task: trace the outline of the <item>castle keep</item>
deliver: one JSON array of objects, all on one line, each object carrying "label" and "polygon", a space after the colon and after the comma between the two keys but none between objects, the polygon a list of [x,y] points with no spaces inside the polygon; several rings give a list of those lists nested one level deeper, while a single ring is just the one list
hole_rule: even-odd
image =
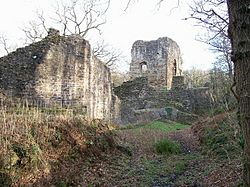
[{"label": "castle keep", "polygon": [[172,84],[172,80],[174,76],[181,76],[182,72],[182,61],[180,49],[176,42],[171,39],[167,37],[163,37],[156,40],[149,41],[145,41],[139,40],[135,42],[132,47],[131,54],[132,60],[130,66],[130,75],[132,79],[139,77],[147,77],[150,85],[157,87],[166,87],[171,90]]},{"label": "castle keep", "polygon": [[112,94],[110,69],[94,56],[89,43],[78,35],[74,35],[67,37],[60,36],[56,30],[51,29],[47,37],[40,41],[32,44],[23,48],[20,48],[4,57],[0,58],[0,91],[7,95],[23,99],[31,103],[35,102],[45,106],[67,106],[76,105],[86,112],[87,116],[91,119],[95,118],[108,120],[112,118],[113,100],[114,96]]},{"label": "castle keep", "polygon": [[213,104],[213,99],[208,88],[187,89],[186,85],[184,83],[184,76],[182,76],[182,61],[180,49],[176,42],[169,38],[164,37],[151,41],[145,41],[139,40],[134,43],[131,50],[132,60],[130,67],[130,75],[132,80],[125,82],[121,85],[114,88],[114,92],[119,98],[121,102],[120,110],[121,112],[121,124],[131,124],[136,123],[138,124],[147,123],[154,120],[171,120],[191,124],[205,111],[210,109]]}]

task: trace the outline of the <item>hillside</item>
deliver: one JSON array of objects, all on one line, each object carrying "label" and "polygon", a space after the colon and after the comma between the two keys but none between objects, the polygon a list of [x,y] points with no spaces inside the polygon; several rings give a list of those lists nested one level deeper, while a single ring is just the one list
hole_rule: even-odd
[{"label": "hillside", "polygon": [[61,111],[56,113],[35,108],[15,108],[15,110],[1,110],[1,128],[6,130],[1,131],[0,181],[2,186],[52,186],[159,186],[238,186],[241,182],[242,163],[240,159],[242,152],[238,142],[238,138],[234,135],[236,124],[234,114],[222,114],[204,119],[191,126],[169,121],[155,121],[150,123],[122,128],[112,126],[96,119],[89,123],[79,116],[72,116],[70,110]]}]

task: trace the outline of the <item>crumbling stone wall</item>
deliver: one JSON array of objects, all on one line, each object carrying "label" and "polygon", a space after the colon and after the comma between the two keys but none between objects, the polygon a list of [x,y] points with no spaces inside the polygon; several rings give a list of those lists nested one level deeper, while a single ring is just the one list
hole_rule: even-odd
[{"label": "crumbling stone wall", "polygon": [[166,87],[170,89],[172,85],[172,76],[180,76],[182,73],[182,61],[180,49],[176,42],[169,38],[164,37],[156,40],[149,41],[145,41],[139,40],[135,42],[132,47],[131,54],[132,60],[130,66],[130,75],[133,80],[136,77],[148,77],[149,83],[150,85],[158,87]]},{"label": "crumbling stone wall", "polygon": [[58,105],[60,106],[79,105],[82,109],[86,111],[87,115],[90,119],[96,118],[101,119],[111,119],[115,104],[112,103],[112,97],[111,78],[109,68],[104,65],[101,61],[96,58],[93,54],[89,43],[78,35],[74,35],[67,37],[60,36],[59,33],[51,29],[49,35],[41,41],[19,49],[0,59],[0,90],[4,90],[5,94],[24,99],[31,103],[35,101],[43,105],[50,106]]},{"label": "crumbling stone wall", "polygon": [[[142,123],[158,119],[168,119],[176,121],[183,122],[190,124],[199,117],[197,115],[201,115],[205,112],[207,112],[213,107],[213,102],[211,94],[209,88],[186,89],[183,87],[178,87],[178,89],[167,90],[166,88],[156,89],[149,85],[147,78],[142,77],[124,83],[120,86],[114,88],[115,94],[120,98],[121,102],[121,120],[122,124],[138,123]],[[178,77],[177,79],[181,82],[182,78]]]},{"label": "crumbling stone wall", "polygon": [[184,76],[173,76],[172,81],[172,88],[173,90],[180,89],[184,89],[185,87],[184,80]]},{"label": "crumbling stone wall", "polygon": [[156,104],[156,100],[154,93],[155,93],[154,88],[153,88],[148,85],[148,81],[146,77],[142,77],[140,78],[136,78],[132,81],[128,81],[124,83],[120,86],[114,88],[114,93],[118,96],[121,101],[120,109],[121,113],[121,124],[128,124],[137,122],[136,113],[133,111],[147,108],[151,108],[158,105],[157,104],[161,102],[158,99]]}]

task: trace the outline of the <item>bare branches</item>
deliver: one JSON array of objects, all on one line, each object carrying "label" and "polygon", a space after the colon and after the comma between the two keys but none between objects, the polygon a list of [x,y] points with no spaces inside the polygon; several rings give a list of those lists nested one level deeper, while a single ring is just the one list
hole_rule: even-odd
[{"label": "bare branches", "polygon": [[203,27],[207,29],[209,32],[214,34],[210,39],[214,38],[219,37],[224,34],[227,38],[228,34],[227,29],[228,31],[229,18],[227,13],[227,9],[225,0],[196,0],[193,5],[190,6],[191,12],[190,17],[184,19],[194,19],[198,25]]},{"label": "bare branches", "polygon": [[22,30],[24,32],[25,36],[25,44],[28,44],[39,41],[40,40],[45,36],[48,31],[48,28],[46,24],[46,20],[43,11],[38,11],[37,9],[36,13],[37,17],[37,20],[33,20],[28,23]]},{"label": "bare branches", "polygon": [[126,12],[129,7],[131,3],[131,0],[128,0],[126,6],[124,10]]},{"label": "bare branches", "polygon": [[56,17],[52,18],[56,23],[62,27],[63,35],[76,34],[80,34],[84,39],[88,33],[93,30],[97,30],[100,34],[100,28],[106,21],[104,17],[104,15],[108,8],[110,3],[110,0],[107,1],[107,6],[104,10],[100,9],[99,8],[100,4],[98,0],[88,0],[83,3],[81,1],[77,0],[71,0],[70,4],[69,5],[61,3],[62,4],[57,4],[57,7],[55,12],[55,16]]},{"label": "bare branches", "polygon": [[93,49],[94,55],[98,58],[102,60],[108,67],[114,67],[114,66],[122,57],[122,53],[118,50],[116,50],[108,45],[109,44],[105,44],[103,40],[102,42],[96,44],[94,48]]},{"label": "bare branches", "polygon": [[[180,0],[176,0],[176,5],[170,9],[170,14],[169,12],[170,16],[173,10],[178,8],[180,5]],[[158,11],[159,10],[163,2],[168,2],[165,0],[158,0],[157,7]]]},{"label": "bare branches", "polygon": [[184,19],[194,19],[198,26],[203,27],[207,31],[206,35],[198,38],[197,40],[209,45],[212,51],[218,53],[218,57],[214,65],[216,67],[228,72],[230,78],[232,78],[233,71],[233,67],[232,63],[230,59],[231,49],[231,44],[229,39],[228,32],[229,18],[227,10],[227,5],[225,0],[195,0],[193,5],[190,6],[191,12],[190,17]]},{"label": "bare branches", "polygon": [[0,37],[0,43],[3,47],[4,51],[8,54],[9,54],[9,47],[7,43],[8,38],[7,40],[6,36],[2,35]]},{"label": "bare branches", "polygon": [[71,32],[68,29],[68,20],[66,16],[68,11],[68,8],[66,6],[62,6],[62,8],[57,2],[57,6],[55,12],[56,17],[54,18],[50,18],[53,20],[62,27],[62,35],[65,36],[67,31]]},{"label": "bare branches", "polygon": [[[80,0],[71,0],[70,3],[66,4],[62,2],[57,4],[54,8],[54,13],[51,17],[45,16],[43,11],[37,11],[37,16],[36,20],[30,21],[28,25],[22,29],[25,34],[26,38],[26,43],[31,43],[39,40],[44,37],[44,35],[48,32],[48,28],[51,27],[59,29],[64,36],[73,34],[77,34],[82,36],[83,38],[87,37],[87,33],[94,31],[101,33],[101,26],[106,23],[105,16],[106,11],[107,11],[110,4],[110,0],[103,1],[99,0],[86,0],[83,2]],[[48,22],[50,24],[48,27]]]},{"label": "bare branches", "polygon": [[35,21],[30,21],[28,24],[28,26],[25,26],[22,30],[24,33],[26,38],[25,39],[25,44],[29,44],[37,41],[42,39],[44,36],[46,32],[41,26],[42,25]]}]

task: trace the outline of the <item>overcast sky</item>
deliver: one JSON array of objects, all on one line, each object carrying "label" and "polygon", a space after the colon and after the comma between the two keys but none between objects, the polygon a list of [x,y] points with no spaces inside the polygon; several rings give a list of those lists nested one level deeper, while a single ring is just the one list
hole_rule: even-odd
[{"label": "overcast sky", "polygon": [[[200,28],[194,25],[191,21],[186,21],[182,20],[188,15],[188,9],[185,3],[180,4],[178,8],[176,8],[176,1],[170,0],[161,5],[160,9],[156,8],[155,0],[143,0],[136,2],[130,6],[125,13],[124,9],[126,6],[126,0],[111,0],[111,4],[107,14],[107,23],[102,28],[102,36],[95,36],[94,40],[99,40],[99,38],[103,38],[108,43],[114,47],[120,49],[125,57],[124,61],[130,62],[130,52],[133,42],[137,40],[154,40],[160,37],[170,37],[178,43],[182,51],[184,63],[184,69],[195,67],[202,69],[207,69],[212,67],[212,63],[214,59],[214,55],[209,51],[207,46],[195,40],[195,38],[200,31]],[[12,44],[21,43],[20,38],[23,37],[21,29],[28,21],[34,19],[36,9],[40,8],[47,12],[52,11],[52,5],[57,1],[53,0],[2,0],[0,8],[0,33],[7,36]],[[128,70],[128,63],[122,62],[119,67],[123,70]],[[4,52],[0,49],[1,57]]]}]

